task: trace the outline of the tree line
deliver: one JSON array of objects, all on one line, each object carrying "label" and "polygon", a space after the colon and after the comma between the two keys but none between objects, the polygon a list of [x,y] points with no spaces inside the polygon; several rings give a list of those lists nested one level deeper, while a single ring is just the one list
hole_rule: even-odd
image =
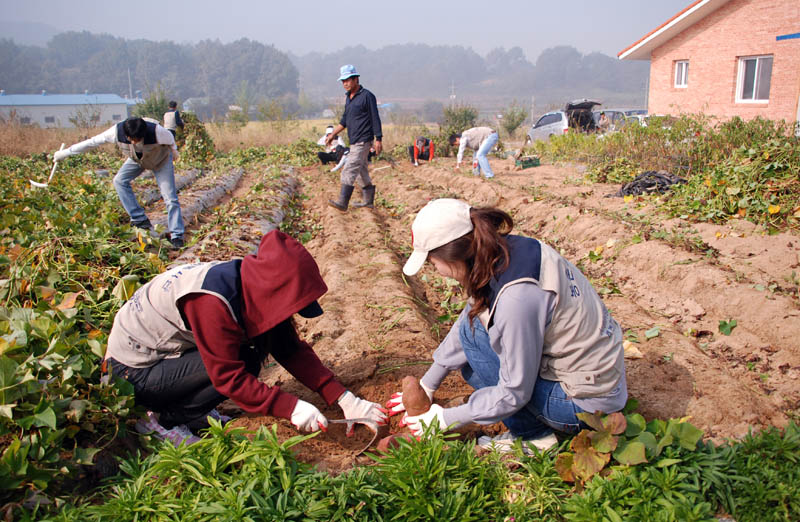
[{"label": "tree line", "polygon": [[206,97],[232,102],[244,83],[255,96],[269,98],[298,94],[298,72],[287,55],[274,47],[246,39],[224,44],[217,40],[206,40],[193,44],[181,44],[143,40],[128,40],[104,34],[100,35],[84,32],[65,32],[54,36],[45,47],[18,46],[12,40],[0,39],[0,73],[3,78],[1,87],[8,93],[37,93],[44,89],[49,93],[112,93],[126,95],[140,91],[143,96],[159,87],[175,98]]},{"label": "tree line", "polygon": [[354,63],[362,74],[362,82],[381,99],[417,99],[448,103],[454,92],[458,101],[503,105],[514,99],[525,105],[535,96],[537,108],[549,103],[559,105],[571,98],[598,98],[606,104],[640,105],[644,103],[649,67],[647,62],[624,62],[600,53],[583,54],[569,45],[553,47],[542,52],[535,62],[530,62],[520,47],[493,49],[484,58],[469,47],[418,44],[390,45],[372,51],[359,44],[329,53],[310,53],[300,56],[281,51],[272,46],[245,39],[229,43],[209,39],[192,44],[133,40],[86,32],[66,32],[55,35],[45,47],[18,45],[8,39],[0,39],[0,87],[8,93],[81,93],[87,90],[93,93],[139,94],[143,98],[158,88],[177,100],[203,96],[208,104],[223,108],[244,98],[254,105],[278,99],[285,103],[319,112],[344,95],[337,78],[339,67],[346,63]]}]

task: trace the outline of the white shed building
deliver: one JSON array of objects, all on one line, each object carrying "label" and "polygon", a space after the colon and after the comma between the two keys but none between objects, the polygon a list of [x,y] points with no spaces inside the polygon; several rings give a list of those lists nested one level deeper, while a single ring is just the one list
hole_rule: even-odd
[{"label": "white shed building", "polygon": [[123,98],[115,94],[47,94],[45,90],[40,94],[7,94],[0,90],[0,118],[7,120],[13,119],[22,124],[37,125],[41,127],[50,127],[65,128],[79,126],[96,126],[109,125],[126,119],[129,115],[129,107],[135,105],[136,101]]}]

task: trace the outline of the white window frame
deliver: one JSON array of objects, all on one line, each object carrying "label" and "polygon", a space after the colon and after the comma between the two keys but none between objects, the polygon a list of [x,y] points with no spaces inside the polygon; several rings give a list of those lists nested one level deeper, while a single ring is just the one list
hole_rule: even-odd
[{"label": "white window frame", "polygon": [[674,77],[674,88],[688,88],[688,82],[689,60],[675,60]]},{"label": "white window frame", "polygon": [[[755,56],[743,56],[738,58],[738,69],[736,91],[736,103],[748,103],[763,104],[769,102],[769,98],[763,99],[751,98],[753,99],[746,99],[742,97],[744,89],[745,65],[748,60],[756,60],[756,68],[754,77],[753,92],[754,97],[758,91],[758,85],[761,68],[761,64],[760,60],[768,58],[771,59],[774,67],[774,55],[757,55]],[[770,75],[770,85],[771,83],[771,73]]]}]

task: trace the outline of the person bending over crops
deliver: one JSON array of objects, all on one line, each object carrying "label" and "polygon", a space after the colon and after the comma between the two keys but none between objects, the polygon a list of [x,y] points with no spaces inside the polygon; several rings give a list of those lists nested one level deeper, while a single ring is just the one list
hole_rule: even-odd
[{"label": "person bending over crops", "polygon": [[[457,369],[474,390],[466,404],[445,409],[434,403],[426,413],[403,419],[417,437],[423,434],[423,424],[434,424],[443,429],[468,423],[489,424],[502,421],[509,431],[494,438],[480,437],[479,445],[507,450],[517,438],[545,450],[558,442],[553,431],[577,433],[580,423],[576,414],[583,411],[613,413],[625,407],[627,392],[621,330],[586,277],[552,248],[535,239],[510,234],[514,222],[506,212],[492,207],[473,208],[461,200],[440,199],[429,202],[417,215],[412,225],[413,251],[402,270],[408,276],[416,274],[428,258],[440,275],[458,280],[470,299],[453,327],[433,354],[433,364],[420,381],[430,399],[448,373]],[[391,416],[404,410],[402,394],[397,392],[386,405]]]},{"label": "person bending over crops", "polygon": [[478,175],[483,172],[485,178],[489,179],[494,177],[487,155],[498,142],[498,132],[488,127],[475,127],[465,131],[460,134],[451,134],[449,137],[449,142],[451,146],[458,146],[456,169],[460,167],[466,147],[474,150],[473,159],[473,174]]},{"label": "person bending over crops", "polygon": [[62,150],[56,151],[54,155],[54,161],[61,161],[72,155],[82,153],[105,144],[115,143],[127,158],[113,179],[113,183],[123,206],[130,217],[131,225],[146,230],[152,230],[152,225],[144,210],[138,202],[131,186],[131,182],[147,170],[152,170],[158,185],[167,210],[170,242],[175,250],[184,247],[184,225],[175,182],[173,161],[178,160],[178,150],[172,133],[156,122],[135,117],[126,119],[100,134]]},{"label": "person bending over crops", "polygon": [[[317,301],[327,290],[316,263],[308,251],[298,242],[280,231],[272,231],[263,237],[256,254],[229,261],[214,261],[179,266],[157,276],[136,291],[115,316],[104,363],[105,370],[130,382],[134,388],[136,402],[149,410],[145,418],[136,423],[137,431],[173,441],[176,445],[198,441],[193,431],[207,427],[207,417],[228,421],[214,408],[229,397],[247,413],[287,418],[301,431],[327,430],[328,421],[317,407],[273,386],[267,386],[257,379],[268,354],[304,385],[319,394],[328,406],[338,402],[346,417],[375,430],[387,420],[379,405],[359,398],[345,388],[320,360],[310,346],[299,338],[292,318],[295,313],[310,319],[324,313]],[[352,435],[355,424],[348,424],[348,435]]]}]

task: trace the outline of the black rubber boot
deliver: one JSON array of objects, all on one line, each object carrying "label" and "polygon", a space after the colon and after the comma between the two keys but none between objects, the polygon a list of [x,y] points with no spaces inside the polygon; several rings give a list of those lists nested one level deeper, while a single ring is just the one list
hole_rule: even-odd
[{"label": "black rubber boot", "polygon": [[368,208],[374,208],[374,201],[376,186],[373,184],[362,188],[362,196],[363,202],[359,203],[354,203],[352,206],[355,208],[367,207]]},{"label": "black rubber boot", "polygon": [[329,200],[329,205],[343,212],[347,210],[349,202],[353,192],[354,186],[342,184],[341,186],[339,198],[337,201]]}]

